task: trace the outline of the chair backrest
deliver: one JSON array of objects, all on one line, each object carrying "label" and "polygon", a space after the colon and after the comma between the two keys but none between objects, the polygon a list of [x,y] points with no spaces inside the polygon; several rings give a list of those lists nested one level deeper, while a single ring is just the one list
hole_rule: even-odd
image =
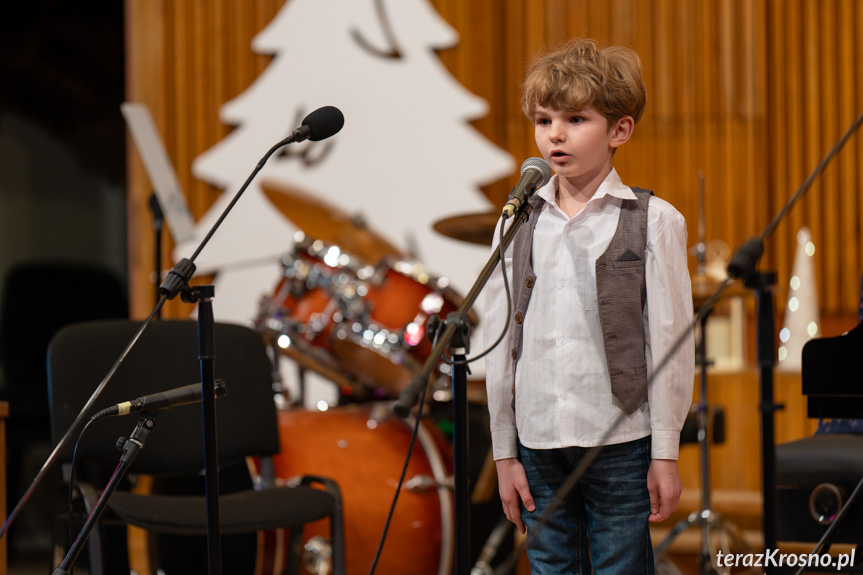
[{"label": "chair backrest", "polygon": [[[278,425],[272,385],[271,364],[261,335],[245,326],[217,323],[215,327],[215,378],[225,380],[227,394],[216,401],[216,417],[220,464],[237,461],[248,455],[272,455],[279,451]],[[48,382],[53,445],[57,444],[141,324],[126,319],[73,324],[60,330],[52,340],[48,350]],[[88,417],[100,409],[145,395],[200,382],[200,371],[196,322],[187,320],[154,321],[144,332],[103,392]],[[131,471],[156,475],[194,473],[204,468],[202,408],[197,404],[176,407],[159,413],[153,432],[132,466]],[[137,413],[126,417],[111,417],[95,423],[87,430],[79,447],[79,458],[115,466],[120,458],[114,446],[119,437],[128,437],[138,420]],[[60,460],[70,461],[75,437]]]}]

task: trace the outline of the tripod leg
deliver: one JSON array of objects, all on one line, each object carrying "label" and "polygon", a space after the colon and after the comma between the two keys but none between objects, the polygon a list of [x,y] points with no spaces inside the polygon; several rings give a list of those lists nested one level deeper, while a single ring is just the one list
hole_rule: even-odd
[{"label": "tripod leg", "polygon": [[654,550],[654,558],[655,564],[665,552],[677,536],[690,526],[700,524],[701,520],[699,511],[697,511],[690,514],[686,519],[679,521],[669,533]]}]

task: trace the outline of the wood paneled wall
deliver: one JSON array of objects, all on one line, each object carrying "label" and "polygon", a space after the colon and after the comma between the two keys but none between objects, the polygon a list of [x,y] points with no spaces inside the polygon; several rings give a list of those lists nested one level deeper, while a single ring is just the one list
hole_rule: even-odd
[{"label": "wood paneled wall", "polygon": [[[436,9],[461,34],[458,46],[440,52],[441,59],[462,85],[489,102],[490,113],[474,123],[481,132],[520,161],[536,154],[531,127],[520,111],[520,85],[527,62],[540,50],[575,36],[595,38],[601,45],[621,44],[633,47],[643,59],[649,106],[632,140],[614,159],[625,182],[653,189],[683,212],[690,229],[690,246],[697,242],[699,171],[705,175],[706,236],[735,247],[762,230],[863,109],[863,2],[849,0],[431,0]],[[151,108],[195,217],[200,217],[221,191],[191,178],[191,161],[230,132],[218,119],[219,106],[244,91],[269,63],[269,57],[251,53],[250,41],[280,9],[283,0],[126,0],[128,100],[146,103]],[[784,303],[800,225],[807,225],[813,233],[821,313],[855,318],[863,263],[860,222],[863,211],[860,188],[863,177],[863,136],[856,134],[767,241],[761,268],[778,271],[777,302]],[[153,240],[147,203],[151,188],[133,145],[129,145],[129,236],[133,316],[144,317],[153,306]],[[727,486],[757,489],[757,474],[740,475],[717,459],[716,474]],[[752,387],[729,386],[714,400],[741,406],[754,402]],[[516,174],[483,190],[496,205],[503,205]],[[783,439],[811,432],[811,425],[797,409]],[[174,302],[164,312],[170,316],[186,315],[189,307]],[[695,465],[684,461],[683,469],[697,481]],[[166,242],[163,259],[170,268],[171,244]],[[757,413],[744,416],[754,429]]]},{"label": "wood paneled wall", "polygon": [[[574,36],[592,37],[601,43],[633,46],[643,59],[649,107],[632,140],[614,159],[625,182],[651,188],[675,205],[688,220],[691,245],[697,240],[699,171],[705,175],[706,237],[723,241],[733,248],[761,231],[863,109],[863,42],[857,33],[863,26],[863,4],[854,0],[486,0],[432,0],[437,10],[460,33],[460,44],[439,54],[459,82],[489,102],[490,114],[474,123],[483,134],[520,160],[536,154],[531,127],[519,109],[520,84],[526,64],[537,52]],[[128,81],[127,99],[150,105],[195,216],[200,216],[221,192],[191,178],[191,160],[225,136],[230,129],[218,121],[219,106],[245,90],[269,63],[269,57],[251,53],[250,41],[280,9],[283,0],[126,0]],[[860,193],[863,147],[860,134],[854,136],[768,240],[761,268],[778,271],[777,301],[784,302],[795,250],[797,230],[804,224],[813,232],[820,304],[823,314],[855,314],[863,268],[860,222],[863,209]],[[129,234],[133,312],[140,317],[152,307],[152,236],[147,201],[151,188],[133,146],[129,146]],[[517,174],[483,190],[494,203],[502,205]],[[165,245],[165,261],[170,261],[170,245]],[[165,313],[183,313],[176,305]]]}]

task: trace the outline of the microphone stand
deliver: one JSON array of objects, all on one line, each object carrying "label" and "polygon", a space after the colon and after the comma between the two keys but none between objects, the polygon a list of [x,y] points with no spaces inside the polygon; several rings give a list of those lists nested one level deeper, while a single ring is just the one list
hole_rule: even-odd
[{"label": "microphone stand", "polygon": [[117,443],[118,449],[123,451],[118,465],[76,538],[66,555],[59,568],[55,569],[52,575],[69,575],[73,566],[90,534],[106,508],[109,499],[115,491],[139,452],[143,448],[146,441],[155,426],[155,420],[158,412],[150,412],[141,416],[130,437],[127,439],[120,437]]},{"label": "microphone stand", "polygon": [[[208,519],[207,531],[208,549],[208,575],[221,575],[221,558],[219,546],[217,451],[215,437],[213,324],[212,301],[214,294],[214,286],[202,286],[190,287],[189,282],[197,269],[193,263],[258,173],[273,154],[284,145],[309,138],[309,126],[304,125],[269,149],[256,166],[189,259],[183,258],[173,267],[159,289],[160,297],[150,314],[144,321],[53,450],[28,488],[0,528],[0,537],[4,536],[47,473],[87,420],[97,399],[145,330],[161,310],[166,301],[181,293],[183,301],[199,303],[198,338],[202,380],[202,408],[204,412],[204,441],[206,469],[206,492]],[[319,139],[333,135],[337,130]]]},{"label": "microphone stand", "polygon": [[776,272],[756,272],[756,265],[764,250],[764,241],[775,229],[787,213],[863,122],[862,113],[822,160],[780,211],[768,224],[760,236],[751,238],[736,250],[728,264],[728,275],[733,278],[742,278],[746,287],[754,290],[757,301],[756,328],[760,384],[760,401],[759,406],[762,416],[762,464],[763,512],[762,523],[765,549],[776,549],[777,498],[774,412],[784,406],[774,403],[773,370],[775,360],[774,307],[772,287],[776,282]]},{"label": "microphone stand", "polygon": [[[445,348],[449,347],[453,363],[452,377],[453,411],[454,495],[454,511],[456,519],[454,530],[455,547],[454,574],[470,574],[470,511],[468,455],[467,372],[466,355],[469,351],[470,327],[468,312],[499,262],[501,249],[497,249],[491,256],[456,312],[450,313],[444,321],[429,322],[429,335],[436,343],[419,373],[413,377],[410,383],[402,392],[393,409],[398,417],[406,417],[416,403]],[[502,250],[506,250],[520,227],[529,217],[533,207],[525,201],[514,215],[513,220],[502,241]]]},{"label": "microphone stand", "polygon": [[212,302],[215,287],[207,285],[189,289],[181,293],[183,301],[198,303],[197,331],[198,341],[198,353],[202,386],[202,413],[205,468],[205,492],[206,502],[208,563],[211,573],[221,573],[221,549],[219,505],[218,444],[216,431],[215,382],[214,318]]},{"label": "microphone stand", "polygon": [[[153,282],[157,286],[155,296],[157,302],[161,294],[158,286],[161,274],[162,233],[164,218],[157,196],[153,192],[149,199],[149,206],[152,212],[153,218],[154,242],[154,264],[155,278]],[[156,317],[160,317],[160,312]]]}]

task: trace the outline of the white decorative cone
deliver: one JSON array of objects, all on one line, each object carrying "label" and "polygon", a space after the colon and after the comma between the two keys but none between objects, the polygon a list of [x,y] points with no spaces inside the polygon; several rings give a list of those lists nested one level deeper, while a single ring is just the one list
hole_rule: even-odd
[{"label": "white decorative cone", "polygon": [[797,237],[798,244],[789,285],[788,300],[785,309],[784,326],[779,335],[780,343],[778,351],[778,371],[800,371],[801,365],[802,348],[808,340],[818,335],[820,330],[820,321],[813,258],[815,247],[811,240],[811,235],[807,227],[802,227],[799,231]]}]

